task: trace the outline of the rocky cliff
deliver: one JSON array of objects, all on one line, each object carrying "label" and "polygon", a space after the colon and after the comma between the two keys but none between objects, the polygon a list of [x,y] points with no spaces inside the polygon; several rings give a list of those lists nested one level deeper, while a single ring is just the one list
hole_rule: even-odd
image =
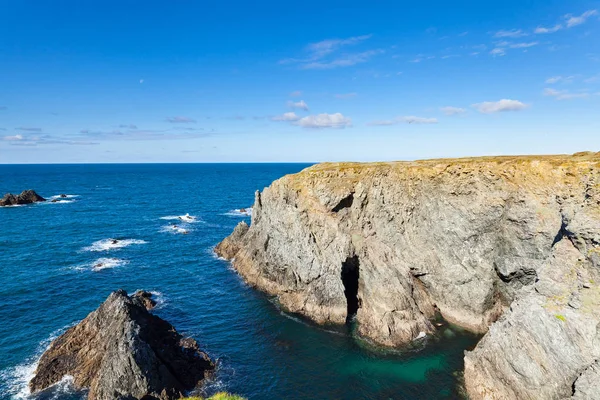
[{"label": "rocky cliff", "polygon": [[182,337],[171,324],[148,312],[155,304],[148,292],[138,292],[130,297],[124,291],[120,290],[112,293],[100,307],[54,341],[42,356],[30,384],[32,392],[43,390],[58,382],[65,376],[72,376],[75,387],[79,389],[89,389],[88,399],[93,400],[135,399],[160,400],[180,399],[186,391],[193,389],[215,366],[193,339]]},{"label": "rocky cliff", "polygon": [[284,308],[322,323],[342,323],[355,315],[360,335],[382,345],[399,346],[435,329],[430,321],[437,311],[449,321],[485,335],[474,351],[465,354],[465,383],[471,399],[534,399],[585,398],[599,376],[600,334],[600,153],[580,153],[570,156],[493,157],[362,164],[348,163],[325,163],[279,179],[255,197],[251,227],[241,225],[215,249],[220,255],[233,260],[233,265],[250,284],[277,297]]}]

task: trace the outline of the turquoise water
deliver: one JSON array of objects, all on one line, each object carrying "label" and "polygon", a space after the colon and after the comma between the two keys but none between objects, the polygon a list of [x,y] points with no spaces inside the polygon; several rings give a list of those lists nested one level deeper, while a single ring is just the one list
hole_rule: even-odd
[{"label": "turquoise water", "polygon": [[[122,288],[130,292],[140,288],[156,292],[159,302],[156,313],[170,322],[181,332],[194,337],[219,365],[215,378],[206,385],[206,393],[226,390],[244,395],[251,399],[428,399],[457,398],[458,373],[463,367],[463,351],[473,346],[478,338],[452,329],[411,349],[400,352],[383,352],[355,339],[347,327],[318,327],[281,312],[272,300],[246,286],[228,263],[213,256],[212,248],[245,217],[231,211],[252,205],[255,190],[263,188],[284,174],[296,172],[308,166],[296,164],[221,164],[163,165],[90,165],[0,166],[0,192],[18,192],[32,187],[45,198],[63,193],[75,196],[59,202],[0,209],[0,399],[27,398],[26,384],[36,360],[50,340],[93,310],[114,290]],[[78,399],[83,395],[71,392],[66,384],[39,398]],[[197,222],[182,226],[187,235],[168,226],[176,221],[169,218],[186,213],[197,217]],[[129,246],[110,249],[108,238],[118,238]]]}]

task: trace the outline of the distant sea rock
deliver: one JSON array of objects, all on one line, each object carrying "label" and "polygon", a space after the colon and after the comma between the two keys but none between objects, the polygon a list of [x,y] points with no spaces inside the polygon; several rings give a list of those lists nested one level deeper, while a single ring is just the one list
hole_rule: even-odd
[{"label": "distant sea rock", "polygon": [[215,367],[207,355],[201,351],[194,339],[182,337],[171,324],[152,314],[147,310],[155,305],[148,292],[139,291],[130,297],[123,289],[112,293],[103,304],[78,324],[53,341],[40,360],[34,376],[29,385],[32,392],[41,391],[60,381],[66,375],[72,376],[76,389],[88,389],[88,400],[141,399],[169,400],[183,397],[184,393],[196,387]]},{"label": "distant sea rock", "polygon": [[43,202],[47,200],[45,199],[32,190],[26,190],[21,193],[22,194],[16,195],[8,193],[0,200],[0,206],[9,206],[29,204],[37,202]]},{"label": "distant sea rock", "polygon": [[[383,346],[401,346],[436,330],[433,317],[439,311],[446,320],[484,335],[474,350],[465,353],[465,385],[470,399],[537,399],[598,398],[597,384],[600,355],[600,153],[585,152],[572,155],[496,157],[372,163],[323,163],[282,178],[255,195],[251,227],[241,225],[214,250],[229,260],[249,284],[277,297],[282,307],[321,323],[344,323],[352,316],[360,335]],[[595,391],[597,397],[584,397]]]}]

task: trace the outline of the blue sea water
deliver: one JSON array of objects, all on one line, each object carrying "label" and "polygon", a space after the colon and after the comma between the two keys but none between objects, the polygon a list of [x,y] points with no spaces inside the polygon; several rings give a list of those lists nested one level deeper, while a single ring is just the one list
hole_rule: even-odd
[{"label": "blue sea water", "polygon": [[[458,399],[463,350],[473,346],[478,338],[448,326],[442,328],[438,336],[426,339],[414,348],[391,352],[371,347],[353,336],[349,327],[318,327],[280,311],[272,299],[248,287],[226,261],[215,258],[212,248],[246,217],[233,210],[252,206],[255,190],[261,190],[282,175],[299,171],[308,166],[297,164],[129,164],[125,165],[0,165],[0,191],[17,193],[30,188],[47,198],[63,193],[71,196],[58,202],[0,209],[0,399],[81,399],[86,395],[70,391],[67,381],[43,396],[30,396],[27,391],[27,380],[31,378],[37,359],[51,340],[92,311],[114,290],[122,288],[130,292],[140,289],[153,291],[160,302],[155,313],[172,323],[182,334],[193,336],[218,364],[217,374],[204,388],[205,394],[225,390],[256,399]],[[186,214],[197,216],[197,221],[180,227],[189,233],[169,227],[175,220],[170,217]],[[119,238],[123,247],[110,246],[109,238]]]}]

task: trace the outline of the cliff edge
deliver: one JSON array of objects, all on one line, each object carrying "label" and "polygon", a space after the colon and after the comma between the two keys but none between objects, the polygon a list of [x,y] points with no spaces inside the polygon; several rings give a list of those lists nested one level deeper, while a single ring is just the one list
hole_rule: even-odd
[{"label": "cliff edge", "polygon": [[437,311],[449,321],[485,335],[474,350],[465,354],[465,384],[471,399],[496,399],[583,398],[598,377],[600,353],[600,153],[583,153],[571,155],[464,158],[385,163],[324,163],[281,178],[255,197],[251,227],[241,225],[215,249],[222,256],[232,260],[237,271],[253,286],[277,297],[283,307],[320,323],[343,323],[349,318],[356,318],[359,335],[382,345],[399,346],[435,329],[430,321]]}]

